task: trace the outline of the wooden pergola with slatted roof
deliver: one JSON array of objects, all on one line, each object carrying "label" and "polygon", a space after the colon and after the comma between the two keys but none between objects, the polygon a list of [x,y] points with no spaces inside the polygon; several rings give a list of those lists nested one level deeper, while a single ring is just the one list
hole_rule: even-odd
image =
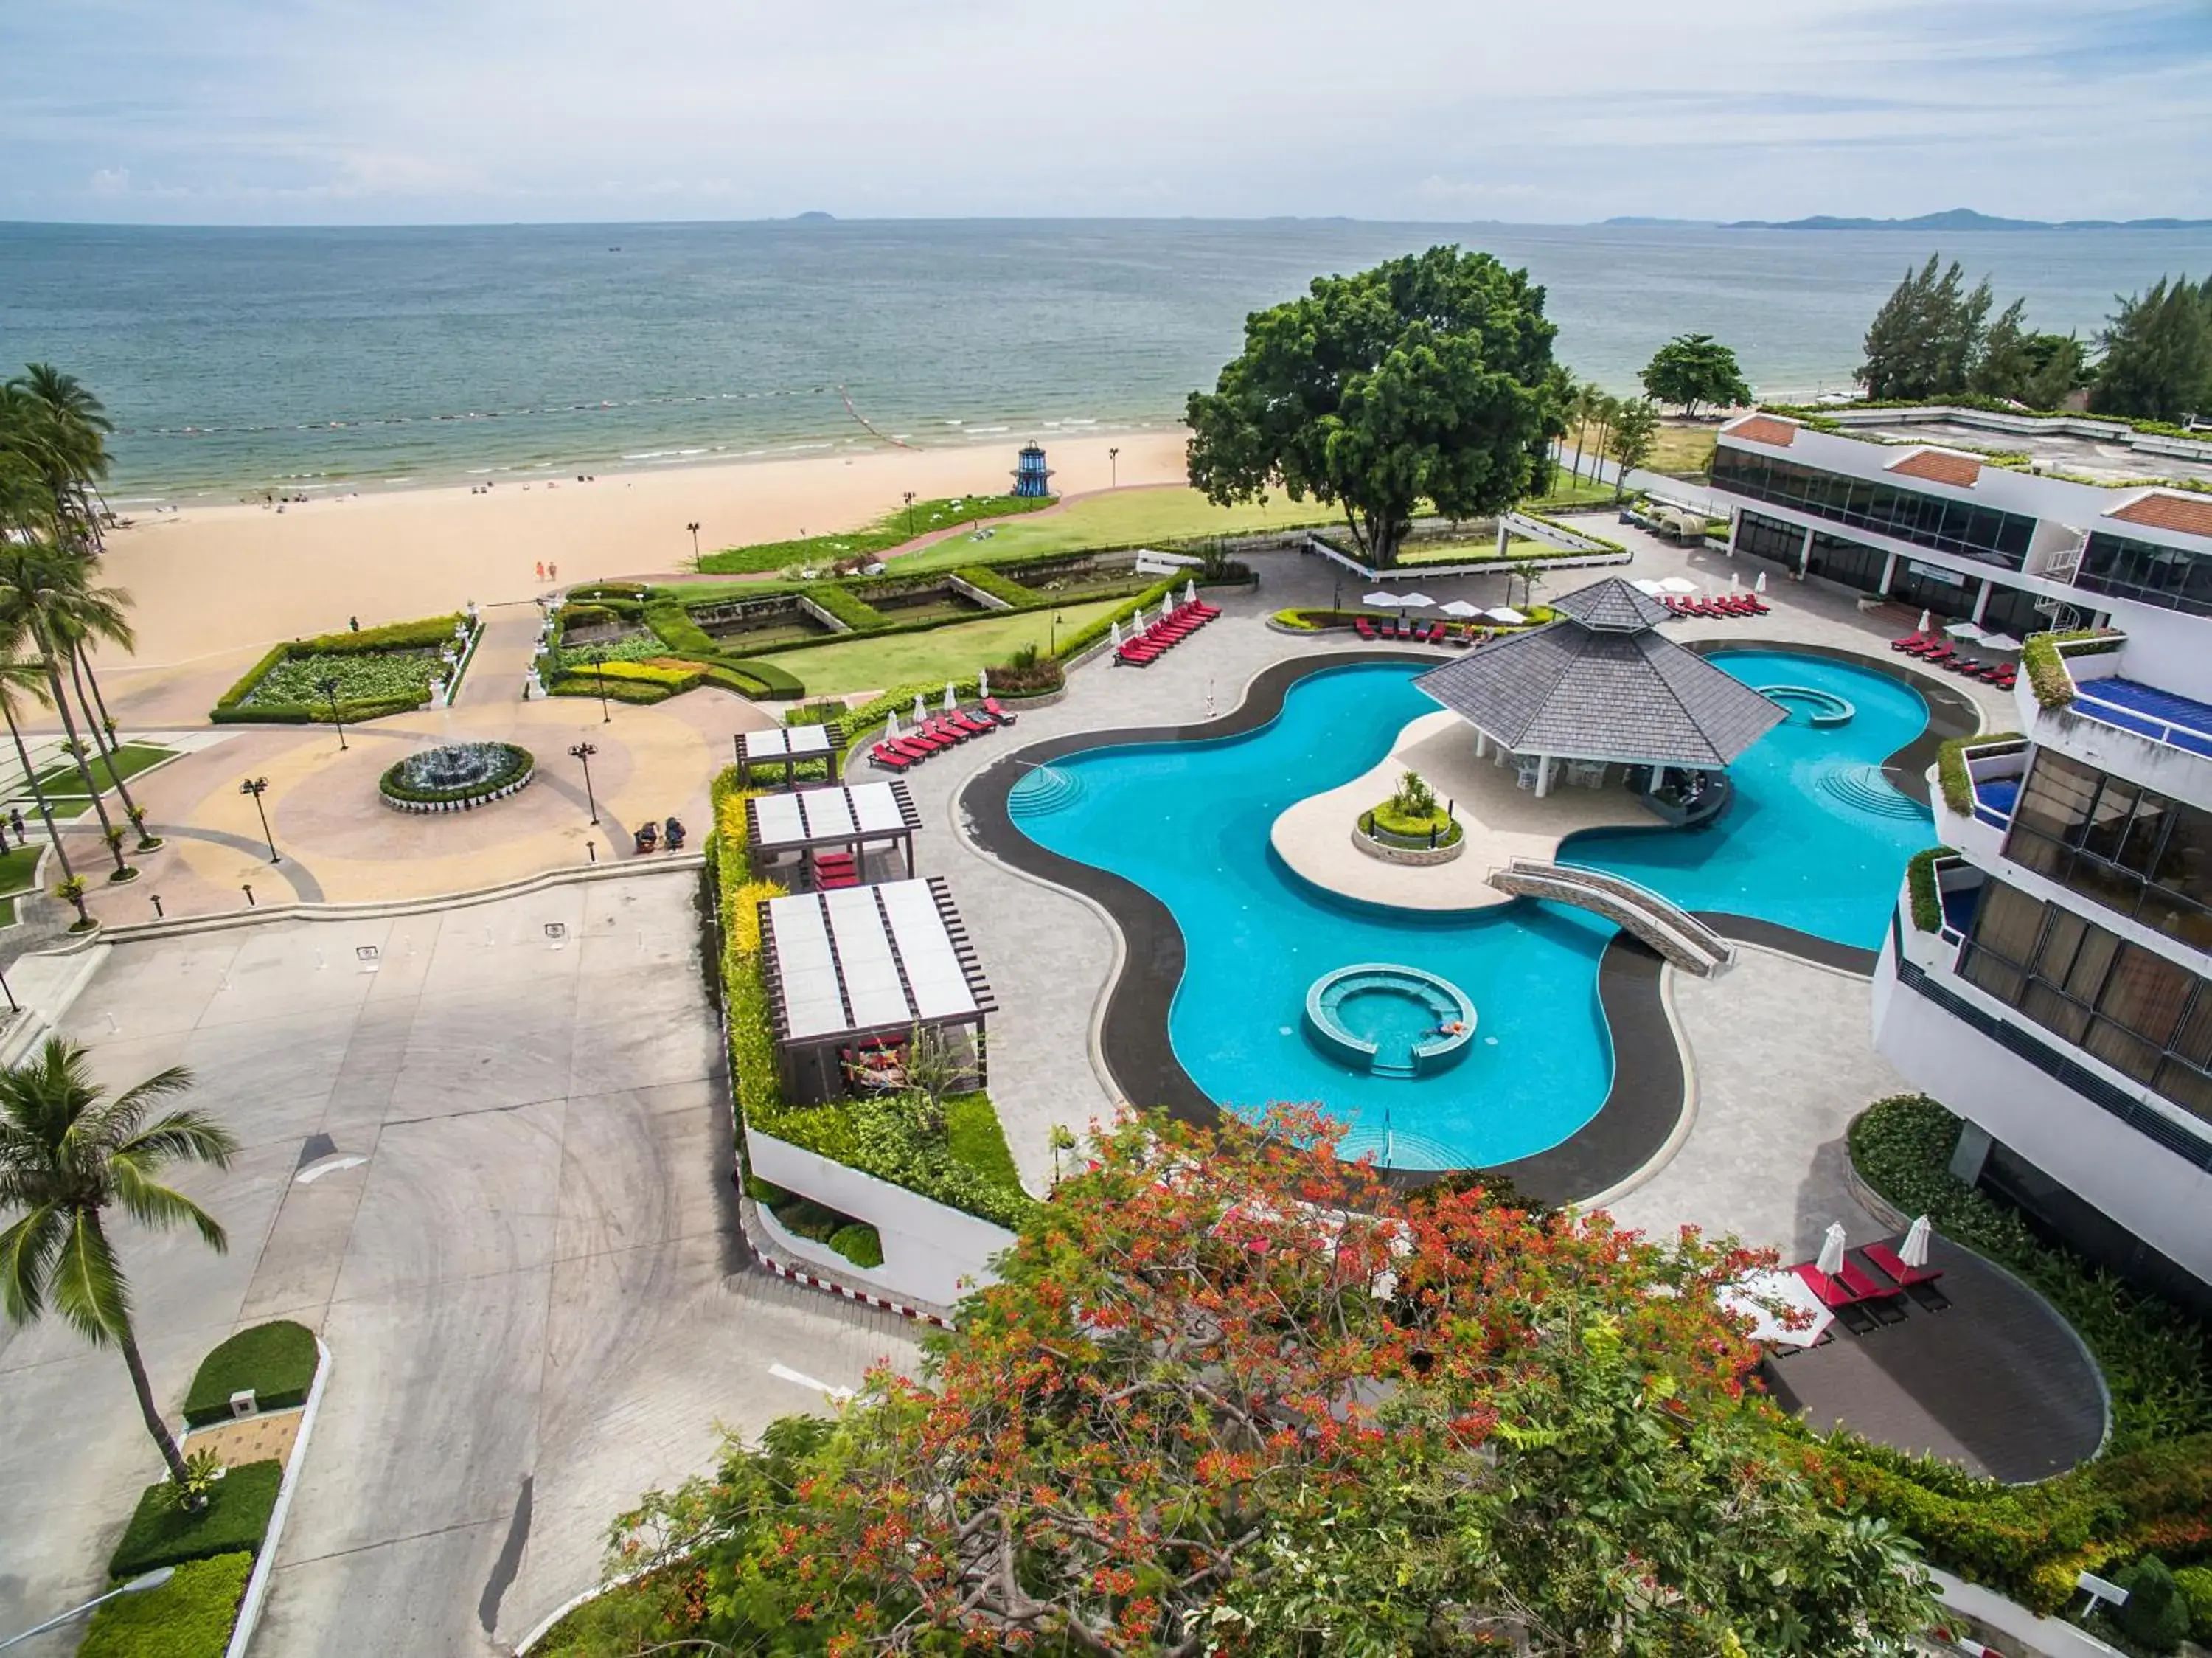
[{"label": "wooden pergola with slatted roof", "polygon": [[897,849],[902,856],[902,871],[909,877],[915,873],[914,836],[922,824],[906,782],[896,781],[842,785],[748,796],[745,802],[749,854],[756,874],[764,874],[775,861],[795,852],[806,866],[824,851],[848,852],[857,863],[869,849]]}]

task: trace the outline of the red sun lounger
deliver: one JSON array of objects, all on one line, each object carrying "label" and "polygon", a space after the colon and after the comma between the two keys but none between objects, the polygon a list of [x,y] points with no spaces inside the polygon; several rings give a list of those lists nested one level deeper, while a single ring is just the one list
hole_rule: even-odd
[{"label": "red sun lounger", "polygon": [[1942,1268],[1917,1268],[1907,1265],[1897,1253],[1887,1244],[1877,1243],[1863,1247],[1861,1253],[1884,1273],[1902,1287],[1931,1283],[1943,1276]]}]

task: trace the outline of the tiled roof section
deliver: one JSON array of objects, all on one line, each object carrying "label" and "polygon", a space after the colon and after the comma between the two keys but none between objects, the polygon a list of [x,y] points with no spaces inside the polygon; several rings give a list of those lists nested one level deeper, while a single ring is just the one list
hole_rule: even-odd
[{"label": "tiled roof section", "polygon": [[1429,694],[1512,751],[1632,763],[1650,762],[1709,768],[1728,765],[1786,716],[1781,707],[1653,630],[1636,633],[1595,631],[1571,620],[1493,642],[1424,675],[1417,683]]},{"label": "tiled roof section", "polygon": [[1780,447],[1790,447],[1799,429],[1796,422],[1764,415],[1751,415],[1723,429],[1726,435]]},{"label": "tiled roof section", "polygon": [[1553,608],[1597,631],[1633,632],[1656,625],[1667,619],[1667,608],[1620,577],[1607,577],[1553,601]]},{"label": "tiled roof section", "polygon": [[2212,538],[2212,497],[2197,497],[2164,491],[2149,491],[2106,515],[2134,524]]},{"label": "tiled roof section", "polygon": [[1983,464],[1978,458],[1942,449],[1923,448],[1886,466],[1889,472],[1969,489],[1978,482]]}]

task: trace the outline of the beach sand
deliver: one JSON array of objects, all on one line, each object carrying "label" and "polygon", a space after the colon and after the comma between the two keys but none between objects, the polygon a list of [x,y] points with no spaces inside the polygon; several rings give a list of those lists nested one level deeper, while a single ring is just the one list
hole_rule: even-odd
[{"label": "beach sand", "polygon": [[[600,473],[594,481],[504,482],[480,496],[462,486],[319,500],[283,509],[239,504],[145,515],[109,536],[104,579],[131,594],[138,641],[135,657],[108,656],[107,675],[144,693],[160,679],[199,678],[179,669],[213,668],[286,637],[428,615],[462,607],[527,600],[556,583],[537,574],[540,563],[556,569],[562,585],[605,577],[667,576],[683,571],[690,558],[695,520],[702,550],[856,528],[900,506],[904,491],[925,499],[1006,491],[1018,445],[880,452],[864,455]],[[1185,436],[1178,431],[1055,442],[1049,449],[1055,491],[1066,497],[1108,488],[1110,473],[1123,486],[1182,482]]]}]

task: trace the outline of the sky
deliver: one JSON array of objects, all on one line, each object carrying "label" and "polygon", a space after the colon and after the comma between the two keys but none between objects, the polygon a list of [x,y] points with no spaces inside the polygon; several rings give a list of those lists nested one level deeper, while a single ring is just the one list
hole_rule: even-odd
[{"label": "sky", "polygon": [[821,210],[848,217],[1346,216],[1365,219],[1575,222],[1626,214],[1708,218],[1910,215],[1960,206],[2019,217],[2212,216],[2212,4],[2204,0],[1832,0],[1686,7],[1624,0],[1536,5],[1488,0],[68,0],[0,3],[0,219],[219,224],[451,223],[764,218]]}]

